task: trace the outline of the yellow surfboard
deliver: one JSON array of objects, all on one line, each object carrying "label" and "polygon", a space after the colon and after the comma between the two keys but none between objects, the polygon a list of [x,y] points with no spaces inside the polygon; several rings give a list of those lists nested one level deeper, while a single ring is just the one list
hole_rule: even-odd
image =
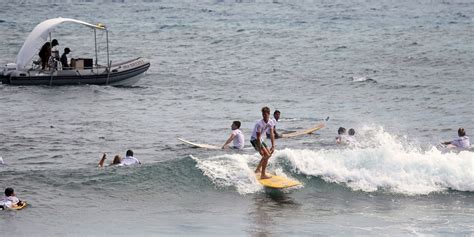
[{"label": "yellow surfboard", "polygon": [[259,174],[256,174],[256,177],[260,184],[261,184],[266,187],[271,188],[280,189],[287,188],[295,186],[302,185],[299,181],[286,178],[286,177],[274,175],[272,174],[268,174],[266,175],[271,175],[272,177],[268,179],[260,179],[260,177],[261,173],[257,173]]},{"label": "yellow surfboard", "polygon": [[15,205],[9,208],[6,208],[6,210],[20,210],[24,208],[28,205],[28,203],[24,201],[22,201],[22,205]]}]

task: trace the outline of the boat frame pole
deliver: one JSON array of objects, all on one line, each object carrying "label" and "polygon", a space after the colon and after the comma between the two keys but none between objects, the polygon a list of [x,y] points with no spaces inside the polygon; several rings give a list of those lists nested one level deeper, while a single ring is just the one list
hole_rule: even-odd
[{"label": "boat frame pole", "polygon": [[106,27],[105,32],[106,32],[106,36],[107,52],[107,70],[108,74],[107,76],[106,85],[108,85],[109,77],[110,77],[110,73],[111,63],[109,57],[109,48],[108,31]]},{"label": "boat frame pole", "polygon": [[[49,36],[50,48],[50,53],[48,54],[52,55],[52,36],[51,32],[49,32]],[[53,70],[51,70],[50,81],[49,86],[52,86],[53,77],[54,71],[54,67],[53,65]],[[49,58],[48,60],[48,64],[49,64]],[[46,65],[48,66],[50,65]]]},{"label": "boat frame pole", "polygon": [[98,54],[97,43],[96,30],[94,27],[94,32],[95,48],[95,58],[96,58],[95,63],[96,69],[98,65]]}]

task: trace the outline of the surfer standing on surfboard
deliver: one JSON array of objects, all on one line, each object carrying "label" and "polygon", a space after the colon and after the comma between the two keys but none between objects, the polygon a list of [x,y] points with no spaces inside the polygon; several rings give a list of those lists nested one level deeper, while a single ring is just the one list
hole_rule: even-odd
[{"label": "surfer standing on surfboard", "polygon": [[[251,139],[251,143],[254,148],[259,152],[262,157],[255,171],[255,173],[261,172],[261,179],[267,179],[272,177],[265,174],[268,161],[275,149],[275,140],[273,128],[272,123],[270,123],[270,109],[267,107],[263,107],[261,110],[263,119],[257,121],[252,132]],[[268,128],[270,131],[270,135],[272,146],[269,150],[267,146],[264,142],[262,137]]]},{"label": "surfer standing on surfboard", "polygon": [[233,121],[232,125],[231,126],[232,132],[230,136],[222,147],[222,149],[225,149],[229,143],[233,141],[233,145],[232,148],[235,149],[243,149],[244,147],[244,136],[240,129],[241,123],[240,121]]}]

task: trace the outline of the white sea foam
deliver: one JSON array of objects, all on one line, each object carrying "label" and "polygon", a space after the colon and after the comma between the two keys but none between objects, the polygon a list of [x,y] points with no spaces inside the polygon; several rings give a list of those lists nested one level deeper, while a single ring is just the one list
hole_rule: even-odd
[{"label": "white sea foam", "polygon": [[[197,167],[202,170],[204,175],[208,177],[213,183],[219,187],[229,187],[234,188],[241,194],[246,194],[258,192],[263,190],[263,186],[256,180],[254,169],[260,160],[261,156],[257,153],[253,155],[229,154],[206,158],[198,158],[191,156],[197,163]],[[291,178],[290,176],[284,173],[282,167],[276,167],[277,163],[270,160],[271,173],[284,177]],[[296,188],[302,187],[300,186]]]},{"label": "white sea foam", "polygon": [[352,189],[372,192],[381,189],[392,192],[410,195],[423,194],[451,189],[462,191],[474,191],[474,153],[470,151],[452,152],[443,152],[434,147],[424,151],[417,146],[408,144],[400,139],[380,129],[372,134],[372,138],[361,142],[358,147],[340,147],[340,149],[302,150],[285,149],[277,153],[277,158],[288,159],[296,172],[311,176],[318,176],[328,182],[343,183]]},{"label": "white sea foam", "polygon": [[[297,173],[313,177],[320,177],[327,182],[345,185],[356,191],[372,192],[380,190],[408,195],[416,195],[444,191],[450,189],[461,191],[474,191],[474,153],[470,151],[450,152],[441,151],[434,147],[428,150],[423,150],[416,146],[408,144],[404,139],[391,135],[380,128],[375,130],[366,129],[358,132],[360,141],[358,146],[341,146],[337,148],[315,150],[311,149],[300,150],[292,149],[278,150],[269,162],[269,169],[281,175]],[[262,190],[255,178],[253,170],[260,158],[258,154],[251,155],[227,154],[213,157],[200,159],[196,158],[198,168],[218,186],[223,187],[234,187],[241,194],[253,193]],[[371,134],[369,138],[360,136],[364,134]],[[289,165],[290,171],[283,171],[283,164],[287,170]]]},{"label": "white sea foam", "polygon": [[253,170],[249,167],[248,162],[253,161],[257,162],[258,156],[235,154],[223,155],[207,158],[198,158],[192,157],[197,163],[197,167],[215,184],[220,187],[234,187],[241,194],[253,193],[263,189],[262,187],[258,182],[255,177]]}]

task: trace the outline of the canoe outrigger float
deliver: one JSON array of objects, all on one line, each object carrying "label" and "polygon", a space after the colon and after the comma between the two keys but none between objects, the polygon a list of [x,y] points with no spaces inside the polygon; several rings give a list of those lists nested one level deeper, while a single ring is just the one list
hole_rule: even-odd
[{"label": "canoe outrigger float", "polygon": [[[143,59],[139,58],[116,64],[112,64],[109,58],[109,50],[108,31],[106,27],[101,24],[95,25],[78,20],[67,18],[55,18],[44,21],[37,25],[27,38],[17,56],[16,63],[10,63],[6,64],[0,74],[0,78],[3,84],[22,85],[66,85],[85,84],[129,86],[137,82],[140,78],[150,67],[150,63]],[[95,46],[95,63],[91,63],[93,59],[81,59],[71,60],[71,68],[63,68],[60,61],[56,60],[49,67],[41,70],[41,63],[33,60],[45,43],[52,40],[51,33],[55,27],[64,22],[70,22],[86,26],[94,30]],[[97,53],[97,30],[105,31],[107,44],[107,65],[99,65]],[[32,62],[31,67],[26,66]]]}]

